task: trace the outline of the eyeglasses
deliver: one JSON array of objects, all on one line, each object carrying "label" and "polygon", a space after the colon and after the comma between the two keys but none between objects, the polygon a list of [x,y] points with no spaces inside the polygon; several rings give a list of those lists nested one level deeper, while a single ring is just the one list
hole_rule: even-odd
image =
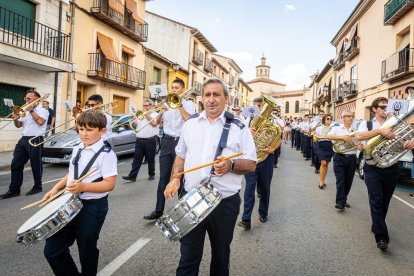
[{"label": "eyeglasses", "polygon": [[379,108],[383,110],[386,110],[388,106],[386,105],[381,105],[383,106],[380,105],[376,107]]},{"label": "eyeglasses", "polygon": [[345,115],[342,117],[347,118],[353,118],[355,116],[351,115]]},{"label": "eyeglasses", "polygon": [[146,104],[142,105],[145,107],[150,106],[152,106],[148,104],[144,105]]},{"label": "eyeglasses", "polygon": [[326,120],[332,120],[332,118],[326,118]]},{"label": "eyeglasses", "polygon": [[93,107],[98,105],[96,104],[88,104],[85,106],[89,107]]}]

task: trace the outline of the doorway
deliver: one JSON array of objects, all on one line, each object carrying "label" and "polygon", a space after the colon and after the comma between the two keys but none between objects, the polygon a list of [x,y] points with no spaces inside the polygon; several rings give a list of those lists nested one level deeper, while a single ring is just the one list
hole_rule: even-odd
[{"label": "doorway", "polygon": [[116,96],[118,95],[113,95],[113,100],[114,102],[117,101],[118,106],[112,110],[112,114],[125,114],[126,112],[125,110],[126,106],[126,102],[127,98],[126,97]]}]

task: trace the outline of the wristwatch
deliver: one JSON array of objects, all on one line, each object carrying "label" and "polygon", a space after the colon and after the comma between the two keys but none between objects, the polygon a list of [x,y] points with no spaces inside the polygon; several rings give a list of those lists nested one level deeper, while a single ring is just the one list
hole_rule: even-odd
[{"label": "wristwatch", "polygon": [[231,158],[230,161],[231,163],[230,168],[230,172],[233,172],[234,170],[235,163],[234,162]]},{"label": "wristwatch", "polygon": [[29,113],[33,113],[34,111],[35,110],[30,110]]}]

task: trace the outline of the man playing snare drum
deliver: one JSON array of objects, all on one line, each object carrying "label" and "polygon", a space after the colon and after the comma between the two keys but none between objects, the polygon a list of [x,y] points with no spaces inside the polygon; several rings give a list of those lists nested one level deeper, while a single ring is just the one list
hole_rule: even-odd
[{"label": "man playing snare drum", "polygon": [[[214,165],[214,171],[211,184],[222,193],[223,199],[211,213],[187,235],[180,239],[181,246],[180,250],[181,256],[177,270],[177,275],[197,275],[202,257],[205,235],[207,231],[211,242],[211,255],[210,275],[229,275],[229,269],[230,247],[237,217],[239,213],[241,200],[238,192],[241,188],[242,176],[246,173],[255,171],[256,163],[256,152],[253,138],[248,128],[231,114],[224,111],[228,98],[228,89],[226,84],[217,78],[210,78],[203,84],[202,99],[205,109],[203,113],[193,115],[184,125],[181,136],[176,148],[176,157],[173,168],[173,178],[166,187],[164,194],[166,198],[174,197],[180,186],[180,177],[175,175],[185,170],[213,160],[239,152],[244,152],[240,159],[222,161]],[[184,193],[191,191],[205,178],[211,175],[211,166],[200,170],[194,171],[185,175]],[[222,131],[228,133],[227,139],[222,135]],[[221,145],[225,145],[221,152],[219,146],[219,140]]]}]

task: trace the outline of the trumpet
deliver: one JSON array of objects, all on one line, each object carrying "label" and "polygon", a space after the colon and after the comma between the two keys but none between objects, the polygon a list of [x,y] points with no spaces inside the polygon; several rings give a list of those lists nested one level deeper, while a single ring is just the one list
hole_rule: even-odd
[{"label": "trumpet", "polygon": [[[18,118],[16,119],[22,118],[26,116],[26,111],[28,111],[33,108],[33,107],[38,105],[41,101],[49,97],[50,93],[48,93],[43,96],[30,103],[27,103],[21,106],[11,106],[10,108],[12,111],[12,113],[11,113],[1,120],[2,121],[4,121],[14,115],[18,116]],[[11,123],[14,120],[10,121],[1,127],[0,130],[1,130]]]},{"label": "trumpet", "polygon": [[[118,101],[112,101],[114,102],[109,102],[92,107],[84,110],[76,106],[72,108],[72,114],[73,118],[67,122],[65,122],[38,135],[30,139],[29,140],[29,144],[34,147],[40,146],[56,137],[66,133],[76,128],[76,120],[79,115],[83,112],[89,110],[103,108],[103,112],[107,112],[117,107],[118,105]],[[68,123],[73,122],[71,121],[75,121],[75,125],[61,132],[59,132],[51,136],[39,143],[35,143],[32,141],[41,136],[43,136],[48,132],[54,130],[55,130]]]}]

